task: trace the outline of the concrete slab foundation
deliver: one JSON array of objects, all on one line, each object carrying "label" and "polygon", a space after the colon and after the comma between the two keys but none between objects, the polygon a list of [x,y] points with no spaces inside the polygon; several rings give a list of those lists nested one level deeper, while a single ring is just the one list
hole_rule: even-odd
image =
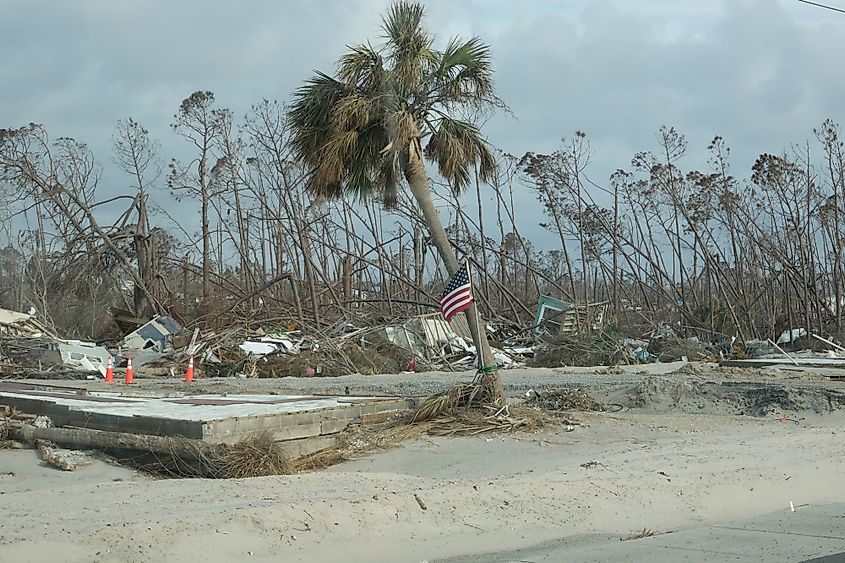
[{"label": "concrete slab foundation", "polygon": [[[198,439],[211,443],[234,443],[251,432],[269,430],[280,441],[290,441],[291,454],[303,455],[330,445],[330,440],[312,440],[316,438],[331,437],[354,423],[366,424],[386,419],[409,408],[408,401],[392,397],[363,397],[300,395],[293,396],[271,395],[189,395],[177,398],[122,396],[118,393],[90,393],[82,389],[12,382],[0,382],[0,403],[28,413],[49,416],[55,425],[128,433]],[[310,439],[309,445],[299,441]]]}]

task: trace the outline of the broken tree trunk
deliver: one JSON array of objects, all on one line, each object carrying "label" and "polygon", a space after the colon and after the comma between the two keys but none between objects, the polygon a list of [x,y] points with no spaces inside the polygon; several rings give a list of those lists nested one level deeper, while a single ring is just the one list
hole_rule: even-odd
[{"label": "broken tree trunk", "polygon": [[23,425],[11,424],[8,429],[9,437],[16,440],[33,443],[37,440],[46,440],[62,446],[74,449],[96,449],[103,450],[114,449],[133,450],[157,453],[189,453],[185,443],[191,444],[191,450],[195,449],[213,451],[217,446],[190,439],[145,435],[77,428],[40,428],[30,425]]},{"label": "broken tree trunk", "polygon": [[159,473],[174,475],[218,478],[223,476],[218,462],[221,457],[222,446],[191,439],[144,435],[76,428],[40,428],[30,425],[11,424],[8,430],[9,437],[18,441],[36,444],[40,441],[45,440],[60,446],[73,449],[92,449],[106,452],[129,461],[134,465]]}]

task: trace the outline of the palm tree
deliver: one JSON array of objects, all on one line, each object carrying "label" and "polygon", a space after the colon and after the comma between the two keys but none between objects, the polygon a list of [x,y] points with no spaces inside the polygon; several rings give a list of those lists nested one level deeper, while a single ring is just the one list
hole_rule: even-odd
[{"label": "palm tree", "polygon": [[[476,36],[468,40],[453,38],[442,52],[433,48],[433,36],[422,27],[424,12],[422,5],[401,0],[392,5],[382,23],[383,43],[375,48],[369,42],[352,48],[339,59],[336,77],[318,72],[296,91],[290,111],[294,147],[299,158],[311,168],[306,189],[316,197],[327,198],[380,196],[388,207],[395,201],[401,178],[406,181],[424,217],[430,236],[451,276],[460,267],[433,202],[424,160],[434,163],[456,193],[468,187],[474,170],[483,182],[493,178],[495,159],[475,122],[462,117],[504,105],[495,97],[489,47]],[[484,330],[474,304],[467,312],[468,324],[483,361],[485,381],[492,385],[495,399],[501,398],[501,384]]]}]

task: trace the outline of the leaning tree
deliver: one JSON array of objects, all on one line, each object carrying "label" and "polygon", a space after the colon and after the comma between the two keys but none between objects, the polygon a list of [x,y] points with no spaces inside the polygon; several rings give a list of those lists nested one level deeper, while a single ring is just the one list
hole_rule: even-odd
[{"label": "leaning tree", "polygon": [[[472,116],[503,105],[494,93],[490,48],[477,37],[464,40],[455,37],[441,51],[434,48],[434,37],[423,27],[424,7],[402,0],[393,4],[382,21],[382,42],[377,46],[367,43],[353,47],[339,59],[335,76],[318,72],[297,90],[290,112],[295,150],[311,171],[306,187],[313,196],[325,198],[380,196],[388,207],[395,199],[404,177],[424,217],[430,236],[451,276],[460,265],[435,208],[424,161],[433,162],[456,193],[467,187],[475,170],[483,182],[494,176],[495,159]],[[483,326],[474,304],[467,312],[468,324],[481,355],[484,380],[493,390],[493,400],[501,397],[501,384]]]}]

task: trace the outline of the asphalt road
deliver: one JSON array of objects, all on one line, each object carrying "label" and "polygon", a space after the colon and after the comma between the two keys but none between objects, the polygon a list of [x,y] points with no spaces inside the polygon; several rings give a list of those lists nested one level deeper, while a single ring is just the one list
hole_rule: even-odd
[{"label": "asphalt road", "polygon": [[572,537],[512,552],[451,558],[441,563],[580,562],[613,562],[624,561],[634,563],[679,562],[698,563],[718,561],[757,562],[762,561],[836,563],[845,561],[845,503],[817,506],[796,506],[794,512],[787,506],[783,511],[746,520],[685,530],[620,542],[620,537],[603,535]]}]

